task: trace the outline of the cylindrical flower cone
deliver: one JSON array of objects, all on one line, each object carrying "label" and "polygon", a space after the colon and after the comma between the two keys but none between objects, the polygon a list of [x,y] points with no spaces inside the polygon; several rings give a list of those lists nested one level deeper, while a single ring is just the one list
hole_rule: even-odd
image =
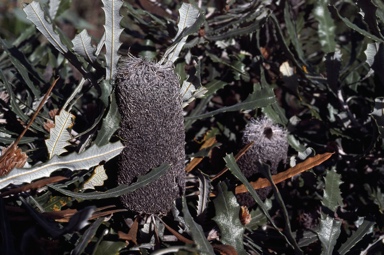
[{"label": "cylindrical flower cone", "polygon": [[116,79],[117,86],[116,91],[118,107],[122,118],[119,134],[123,143],[126,147],[121,153],[118,164],[118,183],[123,184],[130,184],[135,182],[138,177],[147,173],[152,169],[157,167],[163,163],[169,163],[171,167],[166,174],[155,181],[133,192],[120,197],[122,202],[128,209],[138,212],[150,214],[165,213],[170,210],[175,199],[182,195],[185,189],[185,173],[184,168],[185,152],[184,148],[185,138],[182,110],[182,100],[180,94],[179,81],[172,67],[157,64],[138,58],[130,56],[121,58]]}]

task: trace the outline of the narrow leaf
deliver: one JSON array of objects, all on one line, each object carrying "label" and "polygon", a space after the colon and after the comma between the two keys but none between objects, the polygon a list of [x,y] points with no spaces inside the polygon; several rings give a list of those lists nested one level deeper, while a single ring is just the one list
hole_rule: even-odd
[{"label": "narrow leaf", "polygon": [[218,193],[216,197],[213,201],[215,208],[215,216],[213,219],[216,223],[220,230],[221,237],[220,241],[224,244],[229,245],[234,247],[239,255],[247,254],[244,249],[243,240],[243,235],[245,229],[241,222],[239,217],[240,213],[240,207],[234,194],[228,190],[227,186],[224,182],[220,182],[217,187]]},{"label": "narrow leaf", "polygon": [[0,189],[10,184],[20,184],[26,182],[30,182],[36,179],[49,176],[53,171],[63,168],[66,168],[70,170],[75,170],[88,169],[93,166],[97,165],[103,161],[107,161],[112,158],[118,155],[122,151],[124,147],[120,141],[115,143],[111,143],[101,147],[94,145],[82,153],[81,154],[75,153],[62,157],[56,156],[49,160],[45,163],[31,168],[14,169],[7,175],[1,178],[0,179]]},{"label": "narrow leaf", "polygon": [[49,139],[45,140],[46,145],[48,150],[50,160],[54,155],[60,155],[68,150],[65,149],[65,147],[71,144],[68,142],[71,138],[69,130],[73,125],[73,121],[75,116],[65,110],[61,110],[59,115],[55,115],[55,127],[50,129],[50,135]]},{"label": "narrow leaf", "polygon": [[288,244],[289,242],[287,238],[279,229],[273,221],[273,220],[269,213],[268,214],[268,209],[257,194],[256,192],[246,178],[242,173],[238,166],[234,157],[233,154],[228,154],[224,159],[228,168],[236,178],[242,182],[248,190],[251,195],[254,199],[257,204],[270,222],[275,229],[284,237],[287,242]]},{"label": "narrow leaf", "polygon": [[232,106],[224,107],[207,113],[195,116],[187,117],[184,119],[188,121],[192,120],[201,119],[214,116],[214,115],[225,112],[230,112],[234,111],[247,110],[259,108],[267,106],[275,102],[275,97],[272,89],[270,88],[260,88],[262,89],[256,90],[251,94],[249,95],[247,99],[242,102]]},{"label": "narrow leaf", "polygon": [[318,236],[322,244],[323,250],[322,249],[322,254],[327,255],[332,255],[334,247],[340,234],[341,229],[340,229],[342,222],[328,216],[329,215],[326,216],[322,215],[322,218],[320,222],[320,228],[318,232]]},{"label": "narrow leaf", "polygon": [[364,220],[360,226],[358,226],[358,228],[347,240],[338,250],[338,253],[341,255],[347,254],[350,250],[353,247],[367,234],[372,232],[373,231],[373,227],[375,223],[376,222],[369,221],[365,219]]},{"label": "narrow leaf", "polygon": [[323,51],[326,53],[334,52],[336,47],[335,36],[335,28],[334,22],[327,7],[328,3],[328,0],[318,0],[320,1],[316,1],[316,5],[314,9],[314,15],[318,22],[319,22],[318,29],[318,34],[320,42],[320,43],[323,47]]},{"label": "narrow leaf", "polygon": [[147,174],[143,176],[138,177],[137,181],[130,185],[119,185],[118,187],[110,189],[105,192],[92,192],[82,193],[74,192],[61,188],[62,185],[58,186],[54,185],[47,185],[51,188],[65,195],[79,199],[92,200],[102,199],[116,197],[135,191],[135,190],[144,186],[156,180],[162,176],[168,170],[170,166],[166,164],[164,164],[154,169]]},{"label": "narrow leaf", "polygon": [[88,33],[87,30],[84,29],[81,33],[77,34],[73,40],[72,41],[73,46],[73,50],[80,55],[90,62],[94,62],[96,59],[96,55],[95,57],[94,53],[96,49],[92,46],[91,39],[91,38]]},{"label": "narrow leaf", "polygon": [[48,22],[45,18],[45,15],[39,3],[34,1],[28,5],[23,9],[26,14],[28,19],[34,23],[37,28],[46,38],[59,52],[63,54],[67,52],[68,50],[66,46],[62,43],[59,36],[54,30],[52,24]]},{"label": "narrow leaf", "polygon": [[192,217],[188,209],[187,203],[185,197],[182,197],[183,209],[184,219],[187,226],[190,229],[193,240],[196,244],[202,255],[208,255],[215,254],[211,245],[208,241],[201,226],[196,223]]},{"label": "narrow leaf", "polygon": [[337,8],[331,5],[330,7],[329,5],[329,10],[333,13],[334,13],[350,28],[356,31],[366,37],[377,42],[384,42],[384,40],[376,36],[361,28],[356,25],[350,21],[346,18],[342,17],[338,11]]},{"label": "narrow leaf", "polygon": [[113,80],[116,71],[117,65],[119,59],[118,50],[121,44],[119,38],[123,30],[120,26],[120,22],[122,18],[119,13],[120,9],[124,2],[120,0],[102,0],[104,6],[103,9],[105,13],[105,26],[104,24],[105,31],[106,63],[106,80]]},{"label": "narrow leaf", "polygon": [[323,205],[334,212],[335,212],[338,206],[342,206],[343,205],[340,188],[339,188],[342,183],[341,179],[341,175],[336,173],[334,169],[332,170],[327,172],[327,174],[325,178],[325,187],[322,202]]}]

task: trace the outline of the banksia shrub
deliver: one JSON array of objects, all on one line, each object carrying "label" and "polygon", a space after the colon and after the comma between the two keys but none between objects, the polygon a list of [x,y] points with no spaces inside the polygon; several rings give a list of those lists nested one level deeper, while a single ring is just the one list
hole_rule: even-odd
[{"label": "banksia shrub", "polygon": [[[274,124],[271,120],[266,117],[263,117],[259,119],[252,119],[247,125],[244,132],[243,139],[244,144],[254,143],[238,162],[240,168],[248,179],[253,180],[261,176],[257,168],[257,162],[260,162],[270,164],[270,169],[272,174],[277,174],[277,168],[280,162],[285,162],[287,158],[288,147],[287,136],[287,131],[279,126]],[[250,194],[243,194],[238,197],[239,202],[249,206],[253,205],[253,198],[248,195]],[[270,186],[256,191],[262,199],[266,198],[271,189]],[[248,200],[252,201],[250,204]]]},{"label": "banksia shrub", "polygon": [[117,85],[116,92],[119,111],[122,117],[119,134],[126,148],[121,153],[118,164],[118,183],[123,184],[131,184],[140,176],[163,163],[169,163],[171,167],[166,174],[154,182],[135,191],[121,197],[121,201],[128,209],[142,213],[165,213],[170,210],[173,201],[183,193],[185,188],[185,182],[184,161],[185,157],[184,144],[185,137],[182,110],[182,104],[178,79],[171,66],[153,63],[131,56],[120,59],[116,80]]}]

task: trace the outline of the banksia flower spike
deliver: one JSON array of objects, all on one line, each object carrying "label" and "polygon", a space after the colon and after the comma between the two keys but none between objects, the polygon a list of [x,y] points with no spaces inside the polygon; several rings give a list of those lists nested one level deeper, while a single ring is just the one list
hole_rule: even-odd
[{"label": "banksia flower spike", "polygon": [[[271,120],[266,117],[262,117],[258,119],[252,119],[247,125],[244,132],[243,139],[244,144],[254,143],[238,162],[239,167],[247,178],[253,180],[260,176],[256,162],[268,163],[271,167],[270,169],[272,174],[277,174],[277,168],[280,162],[285,162],[287,158],[288,147],[287,136],[287,131],[279,126],[274,124]],[[271,189],[270,187],[256,191],[262,199],[266,198]],[[245,194],[245,196],[237,196],[240,202],[248,197],[253,201],[249,194]],[[250,206],[250,204],[244,201],[246,205]]]},{"label": "banksia flower spike", "polygon": [[184,163],[185,157],[184,144],[185,137],[182,110],[182,100],[180,94],[179,81],[172,67],[168,65],[162,65],[131,56],[121,57],[116,78],[116,92],[119,111],[122,117],[119,135],[126,147],[121,153],[118,164],[118,183],[123,184],[131,184],[140,176],[145,174],[150,170],[164,163],[169,163],[171,167],[166,174],[148,185],[121,197],[122,203],[129,209],[137,212],[150,214],[155,213],[165,213],[170,210],[175,199],[183,194],[185,187],[185,178]]}]

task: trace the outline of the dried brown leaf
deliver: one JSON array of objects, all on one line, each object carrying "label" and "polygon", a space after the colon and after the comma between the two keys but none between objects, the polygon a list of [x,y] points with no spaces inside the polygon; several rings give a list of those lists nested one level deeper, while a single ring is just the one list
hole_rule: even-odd
[{"label": "dried brown leaf", "polygon": [[[311,169],[316,166],[319,165],[330,158],[333,154],[334,153],[325,153],[323,154],[319,154],[313,157],[309,158],[303,162],[298,164],[294,167],[290,168],[289,169],[285,171],[272,176],[272,179],[275,184],[279,183],[285,180],[301,173],[310,169]],[[270,182],[265,178],[260,178],[256,181],[251,183],[251,184],[254,188],[255,189],[259,189],[271,186]],[[246,188],[243,184],[236,187],[235,192],[237,194],[239,194],[247,192]]]}]

